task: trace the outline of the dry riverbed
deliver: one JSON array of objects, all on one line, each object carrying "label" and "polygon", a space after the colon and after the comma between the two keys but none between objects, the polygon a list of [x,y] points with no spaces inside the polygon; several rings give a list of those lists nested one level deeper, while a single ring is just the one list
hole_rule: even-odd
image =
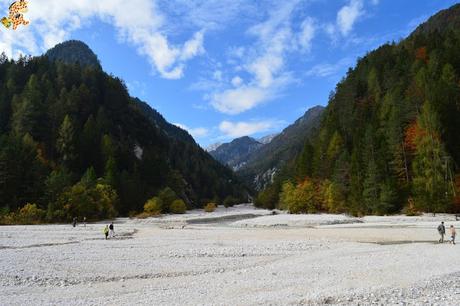
[{"label": "dry riverbed", "polygon": [[354,218],[342,215],[273,215],[268,211],[255,209],[246,204],[230,209],[220,208],[210,215],[196,210],[181,216],[169,216],[139,220],[117,219],[115,225],[116,238],[104,241],[102,231],[104,224],[90,224],[73,228],[69,225],[15,226],[0,227],[0,305],[154,305],[287,305],[349,304],[380,305],[408,304],[421,305],[458,305],[460,296],[460,245],[438,244],[436,228],[438,223],[443,220],[460,228],[460,223],[451,215],[408,217],[403,216]]}]

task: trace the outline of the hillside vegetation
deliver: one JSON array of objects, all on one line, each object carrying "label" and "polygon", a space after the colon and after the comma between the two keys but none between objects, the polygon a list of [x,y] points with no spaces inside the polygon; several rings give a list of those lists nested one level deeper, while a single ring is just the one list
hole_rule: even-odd
[{"label": "hillside vegetation", "polygon": [[[233,202],[246,200],[245,188],[238,181],[230,170],[222,166],[197,145],[185,131],[166,127],[167,122],[158,114],[150,109],[162,121],[159,125],[147,113],[147,106],[130,97],[124,83],[119,79],[104,73],[98,66],[74,64],[62,60],[52,61],[46,56],[31,58],[22,58],[17,61],[9,60],[3,55],[0,59],[0,215],[17,212],[10,220],[21,213],[20,209],[26,207],[23,213],[39,216],[46,215],[47,221],[67,221],[75,216],[81,218],[85,216],[90,220],[125,215],[132,211],[142,211],[147,200],[165,190],[184,201],[188,208],[201,207],[211,201],[221,204],[227,197]],[[167,206],[164,211],[171,210]]]},{"label": "hillside vegetation", "polygon": [[273,208],[277,206],[295,213],[323,211],[338,212],[349,212],[355,214],[384,214],[404,211],[408,213],[460,211],[459,186],[460,142],[460,32],[457,26],[460,16],[460,4],[443,11],[431,18],[406,39],[398,43],[386,44],[358,60],[355,68],[349,70],[331,96],[319,129],[315,136],[306,142],[302,153],[269,188],[259,194],[257,201],[258,206]]}]

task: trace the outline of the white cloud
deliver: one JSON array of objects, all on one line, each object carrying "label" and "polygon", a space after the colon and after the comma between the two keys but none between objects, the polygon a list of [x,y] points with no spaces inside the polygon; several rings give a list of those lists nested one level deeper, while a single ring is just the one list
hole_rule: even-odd
[{"label": "white cloud", "polygon": [[239,47],[230,47],[228,50],[228,55],[231,57],[238,58],[238,59],[242,58],[245,54],[246,52],[246,48],[241,46]]},{"label": "white cloud", "polygon": [[187,131],[188,132],[195,138],[201,138],[206,136],[209,134],[209,130],[203,127],[194,128],[190,128],[185,125],[178,123],[173,124],[180,128]]},{"label": "white cloud", "polygon": [[340,9],[337,15],[337,24],[338,28],[342,35],[346,36],[349,34],[358,18],[364,13],[363,8],[363,0],[350,0],[350,2],[346,5]]},{"label": "white cloud", "polygon": [[197,128],[191,129],[189,131],[193,137],[199,138],[207,136],[209,132],[208,129],[201,127]]},{"label": "white cloud", "polygon": [[127,82],[126,84],[128,88],[130,94],[134,96],[139,95],[137,96],[144,97],[146,94],[147,84],[144,82],[139,81],[137,80],[133,80],[135,81]]},{"label": "white cloud", "polygon": [[300,25],[299,31],[294,31],[292,27],[292,12],[300,2],[299,0],[291,0],[280,4],[271,11],[268,19],[249,28],[247,34],[256,38],[252,48],[248,47],[244,48],[232,47],[229,52],[231,59],[230,63],[234,63],[234,70],[250,75],[244,82],[241,78],[233,78],[230,83],[233,87],[224,89],[210,95],[211,104],[217,111],[228,114],[235,115],[249,110],[276,97],[292,79],[286,68],[286,57],[292,52],[300,51],[307,52],[311,49],[311,42],[315,34],[314,20],[306,17]]},{"label": "white cloud", "polygon": [[237,76],[235,76],[232,80],[231,82],[233,86],[238,87],[243,83],[243,81],[241,77]]},{"label": "white cloud", "polygon": [[14,32],[14,39],[10,38],[12,31],[0,31],[0,51],[4,51],[10,56],[15,56],[19,51],[35,55],[69,38],[72,32],[89,24],[95,17],[115,27],[121,41],[132,45],[137,48],[138,52],[146,57],[155,69],[162,77],[170,79],[177,79],[183,76],[185,65],[187,61],[199,55],[204,53],[203,43],[204,37],[204,31],[197,31],[189,40],[177,45],[171,43],[165,32],[166,25],[165,18],[158,9],[155,1],[145,0],[100,0],[96,1],[88,0],[42,0],[29,2],[29,11],[25,17],[31,21],[29,27],[22,27]]},{"label": "white cloud", "polygon": [[306,75],[308,76],[325,77],[332,75],[338,72],[338,68],[336,65],[328,64],[317,64],[307,71]]},{"label": "white cloud", "polygon": [[202,55],[205,51],[203,45],[204,35],[202,31],[195,33],[192,39],[188,41],[184,44],[181,56],[182,61],[183,60],[188,60],[198,55]]},{"label": "white cloud", "polygon": [[330,64],[328,63],[318,64],[309,69],[306,74],[307,76],[320,77],[327,77],[342,73],[342,70],[346,68],[351,65],[352,65],[353,61],[354,60],[350,57],[346,57],[337,62],[338,63]]},{"label": "white cloud", "polygon": [[185,28],[190,28],[197,27],[209,30],[217,30],[229,24],[234,20],[243,21],[247,19],[251,20],[261,13],[258,9],[258,5],[255,1],[237,0],[156,0],[161,9],[170,16],[174,16],[175,24],[171,25],[172,31],[181,31]]},{"label": "white cloud", "polygon": [[222,81],[222,72],[221,70],[218,70],[214,71],[213,75],[213,79],[217,81]]},{"label": "white cloud", "polygon": [[224,121],[220,123],[219,128],[220,131],[225,134],[225,136],[232,138],[236,138],[244,136],[249,136],[261,132],[265,132],[273,128],[275,124],[271,121],[249,122],[236,122]]},{"label": "white cloud", "polygon": [[245,85],[233,89],[229,89],[222,92],[218,93],[212,95],[212,100],[211,105],[217,110],[223,113],[228,114],[235,115],[240,113],[251,109],[262,102],[266,100],[268,97],[267,91],[264,90],[256,86],[243,86]]},{"label": "white cloud", "polygon": [[301,26],[301,30],[298,36],[298,42],[302,50],[306,51],[310,51],[311,47],[311,43],[315,35],[315,23],[313,19],[309,17],[302,22]]}]

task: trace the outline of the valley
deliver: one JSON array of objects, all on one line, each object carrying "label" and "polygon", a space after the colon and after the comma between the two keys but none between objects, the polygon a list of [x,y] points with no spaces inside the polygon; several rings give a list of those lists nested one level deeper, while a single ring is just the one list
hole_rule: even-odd
[{"label": "valley", "polygon": [[201,210],[195,210],[181,216],[173,215],[141,220],[119,219],[115,221],[116,238],[104,240],[102,230],[104,223],[80,224],[74,229],[69,225],[21,226],[3,227],[0,233],[0,256],[10,264],[0,266],[0,290],[2,294],[2,305],[46,304],[99,305],[130,304],[134,303],[172,305],[253,305],[272,304],[321,305],[326,304],[339,305],[375,303],[417,305],[433,300],[439,305],[448,305],[458,299],[460,249],[447,243],[438,245],[436,227],[441,219],[458,227],[460,223],[451,215],[409,217],[403,216],[354,218],[343,215],[291,215],[256,209],[249,205],[238,205],[232,208],[219,208],[215,213],[205,213]]}]

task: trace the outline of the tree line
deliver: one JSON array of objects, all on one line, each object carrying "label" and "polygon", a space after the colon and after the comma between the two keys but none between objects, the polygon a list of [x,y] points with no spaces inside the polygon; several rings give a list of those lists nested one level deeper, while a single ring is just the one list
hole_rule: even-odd
[{"label": "tree line", "polygon": [[204,202],[222,202],[228,197],[244,201],[246,197],[245,188],[238,181],[230,170],[220,165],[193,142],[188,142],[172,138],[154,124],[139,107],[138,101],[130,97],[124,83],[119,79],[107,74],[97,67],[51,61],[46,57],[23,57],[18,60],[10,60],[4,54],[0,56],[0,216],[9,216],[9,222],[13,223],[29,212],[47,221],[67,221],[76,216],[95,220],[142,211],[147,200],[158,194],[162,189],[169,188],[190,208],[202,207]]},{"label": "tree line", "polygon": [[460,32],[456,30],[435,31],[419,31],[399,43],[388,43],[359,59],[355,68],[350,69],[332,93],[318,132],[306,140],[302,152],[278,174],[273,184],[257,196],[256,205],[262,207],[287,209],[293,213],[314,212],[347,212],[355,215],[372,214],[388,214],[402,212],[410,214],[422,212],[460,212],[460,52]]}]

